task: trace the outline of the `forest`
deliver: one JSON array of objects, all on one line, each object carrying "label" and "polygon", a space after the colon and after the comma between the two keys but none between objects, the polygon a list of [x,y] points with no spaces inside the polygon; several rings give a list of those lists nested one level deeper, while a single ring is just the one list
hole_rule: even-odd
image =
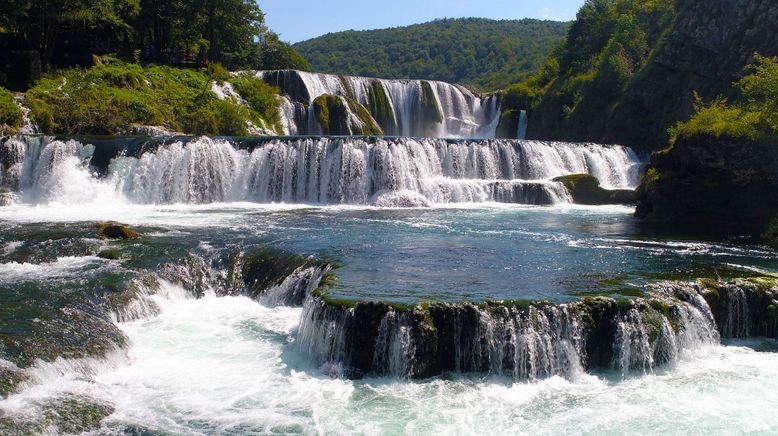
[{"label": "forest", "polygon": [[466,19],[443,19],[416,25],[378,30],[337,32],[295,44],[295,48],[308,60],[315,71],[340,74],[397,79],[426,79],[465,84],[481,91],[492,91],[523,80],[541,66],[553,47],[561,43],[569,27],[569,23],[531,19],[517,20]]},{"label": "forest", "polygon": [[211,62],[218,62],[230,69],[267,69],[284,68],[309,69],[308,64],[300,55],[266,26],[263,12],[254,0],[7,0],[0,4],[0,86],[23,90],[43,73],[58,68],[92,66],[94,56],[112,54],[126,61],[181,66],[201,67]]}]

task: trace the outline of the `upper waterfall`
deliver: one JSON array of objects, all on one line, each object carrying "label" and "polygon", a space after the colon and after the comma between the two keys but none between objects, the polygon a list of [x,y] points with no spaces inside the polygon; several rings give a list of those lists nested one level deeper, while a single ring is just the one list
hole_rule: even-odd
[{"label": "upper waterfall", "polygon": [[6,141],[0,148],[0,187],[10,191],[20,201],[34,204],[51,202],[81,204],[94,201],[145,204],[207,203],[243,201],[262,203],[351,204],[370,204],[393,207],[424,206],[434,203],[473,202],[501,202],[539,205],[571,201],[563,184],[551,181],[556,176],[574,173],[591,173],[607,187],[632,188],[637,184],[639,161],[630,149],[618,146],[507,140],[461,140],[390,138],[314,138],[224,139],[182,137],[141,141],[137,139],[80,142],[74,139],[62,140],[49,137],[21,136]]},{"label": "upper waterfall", "polygon": [[317,134],[323,133],[315,118],[314,101],[323,95],[331,95],[350,99],[365,108],[369,114],[386,135],[397,136],[455,138],[494,138],[500,114],[497,96],[480,97],[464,87],[437,81],[411,80],[393,80],[303,72],[294,70],[275,71],[260,71],[255,73],[257,77],[281,89],[284,95],[281,104],[281,111],[285,133],[290,135]]}]

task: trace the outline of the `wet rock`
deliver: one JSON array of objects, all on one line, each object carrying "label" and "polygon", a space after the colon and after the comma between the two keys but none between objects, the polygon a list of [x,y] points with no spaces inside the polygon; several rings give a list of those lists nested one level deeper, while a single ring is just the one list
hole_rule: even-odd
[{"label": "wet rock", "polygon": [[140,238],[142,235],[128,226],[122,224],[111,222],[101,222],[94,225],[98,230],[98,236],[109,239],[124,239],[122,240],[136,239]]},{"label": "wet rock", "polygon": [[576,204],[594,205],[617,204],[630,204],[636,202],[636,195],[634,191],[630,190],[608,190],[601,187],[598,179],[592,175],[586,174],[573,174],[555,178],[553,181],[562,183],[571,195]]}]

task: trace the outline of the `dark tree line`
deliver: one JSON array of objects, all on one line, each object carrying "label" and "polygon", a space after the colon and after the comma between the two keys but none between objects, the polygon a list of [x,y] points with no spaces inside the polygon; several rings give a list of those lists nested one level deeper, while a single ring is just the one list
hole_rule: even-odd
[{"label": "dark tree line", "polygon": [[202,66],[210,62],[219,62],[232,69],[252,68],[257,69],[290,68],[308,69],[307,63],[297,52],[266,27],[262,11],[254,0],[4,0],[0,5],[0,86],[4,82],[17,87],[26,85],[41,72],[53,67],[89,66],[94,55],[115,54],[127,60],[185,66]]}]

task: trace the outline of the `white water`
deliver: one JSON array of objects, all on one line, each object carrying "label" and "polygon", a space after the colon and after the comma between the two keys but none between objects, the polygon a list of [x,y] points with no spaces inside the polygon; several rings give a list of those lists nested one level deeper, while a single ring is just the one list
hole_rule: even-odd
[{"label": "white water", "polygon": [[638,181],[639,159],[629,148],[591,144],[548,143],[533,141],[470,141],[453,143],[434,139],[398,139],[369,142],[358,139],[320,139],[272,140],[249,151],[237,148],[227,140],[201,138],[161,146],[138,157],[121,156],[114,158],[104,175],[98,175],[89,163],[95,149],[93,145],[43,138],[21,137],[7,142],[1,152],[8,156],[9,164],[0,169],[0,184],[17,192],[22,202],[30,204],[194,204],[228,202],[342,204],[379,204],[383,206],[418,206],[443,203],[477,203],[493,201],[526,204],[547,204],[570,202],[569,196],[561,184],[549,180],[554,177],[574,173],[591,173],[607,188],[634,188]]},{"label": "white water", "polygon": [[486,380],[463,378],[414,382],[380,379],[353,381],[328,378],[307,364],[292,342],[301,309],[283,307],[269,308],[243,297],[185,299],[180,289],[155,298],[163,312],[156,318],[120,324],[132,344],[126,355],[120,353],[102,362],[65,362],[39,366],[30,371],[39,383],[6,400],[0,400],[0,408],[12,416],[31,414],[44,399],[67,393],[87,396],[111,403],[117,410],[105,421],[103,432],[132,424],[155,431],[189,435],[283,431],[310,434],[488,434],[730,434],[734,431],[766,434],[778,431],[778,419],[773,406],[778,403],[778,354],[734,346],[715,346],[702,355],[680,359],[673,367],[645,375],[633,375],[623,379],[611,374],[585,375],[572,381],[558,377],[527,383],[514,383],[499,377]]},{"label": "white water", "polygon": [[392,110],[392,118],[389,125],[385,124],[381,126],[385,134],[395,136],[425,136],[455,138],[494,138],[500,115],[496,97],[482,98],[463,87],[436,81],[428,81],[435,98],[434,104],[441,111],[443,121],[432,126],[420,125],[422,90],[422,82],[418,80],[390,80],[294,71],[268,72],[260,71],[255,73],[257,77],[272,83],[273,77],[282,76],[282,91],[289,93],[294,91],[290,88],[301,83],[307,94],[307,100],[299,103],[308,104],[308,117],[304,120],[300,120],[300,125],[288,121],[294,119],[287,108],[281,108],[285,118],[286,134],[316,133],[316,123],[313,116],[312,103],[317,97],[326,94],[352,98],[365,107],[369,107],[370,88],[375,85],[382,88],[388,99]]}]

